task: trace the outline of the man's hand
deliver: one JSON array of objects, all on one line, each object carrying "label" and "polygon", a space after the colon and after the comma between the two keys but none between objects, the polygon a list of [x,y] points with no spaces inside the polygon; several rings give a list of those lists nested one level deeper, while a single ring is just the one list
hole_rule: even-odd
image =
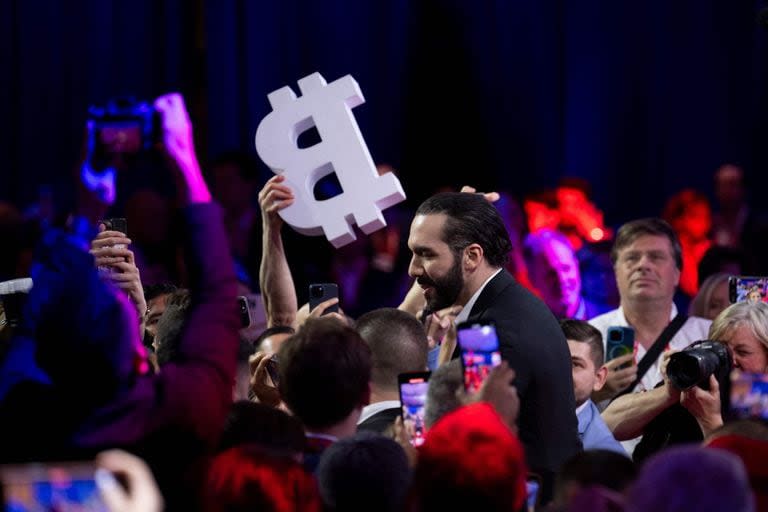
[{"label": "man's hand", "polygon": [[[160,512],[163,508],[163,499],[151,472],[145,462],[136,456],[120,450],[110,450],[100,453],[96,458],[96,462],[99,467],[96,472],[96,482],[102,497],[110,512]],[[117,474],[124,478],[127,485],[127,490],[117,482],[113,474]]]},{"label": "man's hand", "polygon": [[283,175],[276,175],[269,179],[258,195],[259,203],[261,209],[263,222],[265,231],[268,229],[279,231],[282,226],[283,221],[277,212],[293,204],[295,198],[292,191],[288,186],[284,184],[285,178]]},{"label": "man's hand", "polygon": [[117,287],[125,291],[136,308],[141,327],[143,333],[147,308],[139,270],[135,263],[134,253],[126,247],[132,242],[124,234],[116,231],[101,231],[91,243],[90,253],[94,256],[96,267],[108,267],[112,271],[101,274],[102,278]]},{"label": "man's hand", "polygon": [[674,386],[669,379],[667,373],[667,368],[671,355],[679,351],[675,350],[668,350],[663,353],[660,368],[660,372],[664,381],[664,385],[667,390],[670,401],[675,402],[679,401],[681,396],[681,391]]},{"label": "man's hand", "polygon": [[493,203],[500,199],[500,195],[496,192],[491,192],[483,193],[479,192],[473,187],[466,185],[461,188],[460,192],[465,193],[473,193],[482,194],[486,201]]},{"label": "man's hand", "polygon": [[415,467],[417,462],[418,456],[417,449],[410,443],[410,438],[401,416],[397,416],[393,425],[394,439],[404,450],[408,459],[410,467]]},{"label": "man's hand", "polygon": [[159,97],[155,100],[154,106],[161,119],[161,140],[159,149],[164,153],[169,164],[176,174],[177,184],[181,192],[180,199],[187,203],[206,203],[211,201],[211,195],[201,173],[194,146],[194,141],[192,125],[182,96],[176,92]]},{"label": "man's hand", "polygon": [[279,407],[281,400],[279,392],[275,386],[267,383],[268,372],[267,371],[267,365],[273,354],[268,354],[264,352],[258,352],[249,357],[249,365],[251,376],[249,381],[251,390],[260,403],[263,403],[272,407]]},{"label": "man's hand", "polygon": [[454,317],[449,317],[449,326],[441,343],[437,363],[438,367],[442,366],[442,365],[451,361],[453,357],[453,354],[457,346],[457,330],[454,321]]},{"label": "man's hand", "polygon": [[511,384],[515,377],[515,371],[511,369],[506,361],[502,361],[500,365],[492,369],[475,398],[481,401],[485,401],[491,404],[513,431],[517,432],[517,428],[516,421],[519,414],[520,406],[520,401],[517,392],[516,387]]},{"label": "man's hand", "polygon": [[303,325],[309,318],[319,318],[323,316],[334,318],[341,322],[344,325],[348,325],[347,318],[343,315],[343,311],[340,308],[338,313],[332,312],[325,314],[326,309],[339,303],[339,299],[335,297],[318,304],[314,309],[310,312],[308,303],[304,304],[297,312],[296,321],[299,327]]},{"label": "man's hand", "polygon": [[455,305],[440,310],[431,314],[425,319],[425,327],[430,350],[440,344],[453,324],[453,321],[464,307]]},{"label": "man's hand", "polygon": [[[593,401],[597,403],[604,400],[612,399],[633,382],[637,376],[637,366],[634,362],[634,354],[626,354],[609,361],[604,365],[608,370],[607,378],[605,384],[601,390],[593,393],[592,396]],[[621,369],[620,366],[630,363],[629,367]]]},{"label": "man's hand", "polygon": [[680,404],[684,407],[695,417],[700,427],[705,438],[713,431],[723,425],[723,421],[721,411],[721,405],[719,384],[714,375],[710,375],[709,384],[709,390],[705,390],[697,386],[685,391],[682,391],[680,397]]}]

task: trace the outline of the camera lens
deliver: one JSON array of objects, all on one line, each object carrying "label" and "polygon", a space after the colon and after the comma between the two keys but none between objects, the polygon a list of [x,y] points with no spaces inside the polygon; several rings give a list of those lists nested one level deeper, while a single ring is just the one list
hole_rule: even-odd
[{"label": "camera lens", "polygon": [[324,290],[322,286],[314,286],[312,289],[312,296],[315,298],[320,298],[324,295]]},{"label": "camera lens", "polygon": [[671,355],[667,369],[667,373],[671,381],[678,389],[685,390],[697,385],[700,385],[706,382],[719,366],[720,362],[718,355],[710,350],[702,349],[691,349]]},{"label": "camera lens", "polygon": [[610,332],[610,340],[613,341],[621,341],[622,337],[622,333],[620,331],[614,330]]}]

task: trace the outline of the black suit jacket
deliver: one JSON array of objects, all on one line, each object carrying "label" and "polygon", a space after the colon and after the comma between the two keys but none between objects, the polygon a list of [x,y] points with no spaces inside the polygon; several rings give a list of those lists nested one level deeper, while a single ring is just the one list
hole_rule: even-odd
[{"label": "black suit jacket", "polygon": [[581,450],[577,426],[570,354],[565,338],[557,321],[545,304],[516,281],[506,270],[502,270],[485,287],[472,308],[468,321],[492,320],[496,323],[501,355],[516,372],[514,383],[520,398],[520,413],[518,418],[519,436],[525,448],[529,469],[543,476],[546,485],[567,459]]}]

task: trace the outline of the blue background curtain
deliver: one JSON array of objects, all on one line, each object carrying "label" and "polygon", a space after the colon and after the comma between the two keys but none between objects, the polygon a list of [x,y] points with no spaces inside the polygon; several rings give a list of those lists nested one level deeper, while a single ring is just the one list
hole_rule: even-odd
[{"label": "blue background curtain", "polygon": [[754,22],[763,2],[720,0],[623,2],[544,0],[537,1],[381,0],[266,1],[97,0],[1,0],[0,17],[0,197],[23,206],[35,200],[41,184],[50,184],[60,205],[71,201],[71,171],[78,157],[87,106],[120,94],[148,98],[174,89],[185,93],[195,124],[202,161],[227,149],[253,150],[253,137],[259,121],[271,110],[265,94],[285,85],[296,87],[296,80],[317,70],[329,81],[349,73],[357,79],[368,102],[354,110],[375,160],[397,166],[409,196],[417,202],[439,186],[468,183],[507,190],[518,195],[555,184],[564,174],[590,179],[597,202],[614,224],[635,216],[658,214],[665,198],[687,184],[709,192],[713,170],[728,160],[744,165],[756,200],[766,185],[768,125],[766,32]]}]

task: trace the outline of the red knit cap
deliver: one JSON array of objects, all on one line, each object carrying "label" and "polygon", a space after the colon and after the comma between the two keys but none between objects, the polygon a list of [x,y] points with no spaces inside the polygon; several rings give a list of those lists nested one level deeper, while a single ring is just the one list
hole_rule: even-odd
[{"label": "red knit cap", "polygon": [[525,500],[527,472],[523,447],[518,439],[488,403],[478,403],[463,407],[444,416],[428,431],[425,442],[419,449],[418,464],[415,475],[416,491],[421,502],[438,510],[440,501],[459,507],[464,503],[472,503],[484,510],[519,510]]}]

